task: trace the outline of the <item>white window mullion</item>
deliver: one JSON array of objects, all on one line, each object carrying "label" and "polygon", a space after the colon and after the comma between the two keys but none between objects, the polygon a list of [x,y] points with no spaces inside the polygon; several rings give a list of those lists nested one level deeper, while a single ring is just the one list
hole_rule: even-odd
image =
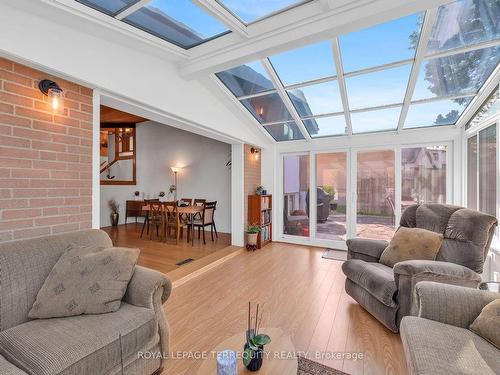
[{"label": "white window mullion", "polygon": [[401,216],[402,186],[402,147],[396,146],[394,150],[395,156],[395,200],[394,198],[395,210],[394,214],[395,216],[395,227],[397,228],[399,224]]}]

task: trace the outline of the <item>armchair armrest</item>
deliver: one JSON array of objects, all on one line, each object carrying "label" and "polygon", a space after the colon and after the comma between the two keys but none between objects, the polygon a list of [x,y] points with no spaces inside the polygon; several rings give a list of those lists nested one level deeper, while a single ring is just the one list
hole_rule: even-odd
[{"label": "armchair armrest", "polygon": [[416,316],[418,313],[418,308],[416,303],[415,288],[416,284],[421,281],[433,281],[448,284],[458,285],[471,288],[476,288],[481,280],[480,275],[468,268],[454,263],[438,261],[416,260],[411,260],[400,262],[395,264],[393,269],[395,281],[398,288],[398,300],[400,307],[398,314],[398,322],[403,316],[412,315]]},{"label": "armchair armrest", "polygon": [[130,304],[141,307],[154,308],[154,297],[157,291],[161,291],[161,295],[160,303],[163,304],[168,298],[171,292],[172,286],[170,281],[163,273],[140,266],[136,266],[132,277],[129,283],[124,297],[124,301]]},{"label": "armchair armrest", "polygon": [[449,262],[426,260],[409,260],[396,263],[394,266],[394,273],[396,277],[404,275],[404,276],[417,277],[423,279],[434,278],[438,278],[452,281],[453,280],[466,280],[474,282],[477,284],[482,280],[479,274],[464,266]]},{"label": "armchair armrest", "polygon": [[[170,343],[170,331],[167,319],[162,307],[170,295],[172,287],[171,281],[163,274],[157,271],[140,266],[136,266],[132,277],[128,285],[123,301],[136,306],[148,308],[154,310],[155,317],[158,324],[158,331],[160,338],[161,353],[169,353]],[[161,366],[164,367],[167,359],[162,356]]]},{"label": "armchair armrest", "polygon": [[487,304],[500,297],[497,293],[453,285],[422,281],[416,285],[416,294],[418,309],[418,316],[424,318],[452,325],[459,327],[466,328],[473,322]]},{"label": "armchair armrest", "polygon": [[347,246],[348,250],[347,257],[349,259],[360,259],[369,262],[378,262],[382,253],[389,244],[387,241],[381,240],[376,240],[356,238],[347,240]]}]

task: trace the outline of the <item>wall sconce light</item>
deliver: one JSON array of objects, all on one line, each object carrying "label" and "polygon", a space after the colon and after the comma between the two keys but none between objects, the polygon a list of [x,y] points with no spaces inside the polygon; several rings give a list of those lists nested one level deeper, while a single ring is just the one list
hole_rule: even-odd
[{"label": "wall sconce light", "polygon": [[38,86],[40,90],[44,95],[48,96],[49,101],[52,109],[55,111],[59,108],[61,103],[62,95],[63,90],[59,86],[58,84],[50,80],[45,79],[40,82]]},{"label": "wall sconce light", "polygon": [[255,160],[258,160],[259,158],[259,149],[252,147],[250,150],[251,154],[253,155]]}]

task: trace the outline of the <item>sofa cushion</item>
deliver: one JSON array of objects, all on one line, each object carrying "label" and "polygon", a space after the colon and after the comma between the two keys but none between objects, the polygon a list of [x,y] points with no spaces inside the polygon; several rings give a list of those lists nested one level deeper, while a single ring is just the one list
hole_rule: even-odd
[{"label": "sofa cushion", "polygon": [[4,330],[28,321],[28,314],[36,298],[37,294],[54,265],[70,243],[85,245],[95,244],[105,248],[112,246],[112,241],[104,231],[93,229],[38,238],[4,243],[0,244],[0,331]]},{"label": "sofa cushion", "polygon": [[403,318],[400,328],[405,354],[410,375],[492,375],[500,373],[499,350],[482,338],[467,329],[417,317],[408,316]]},{"label": "sofa cushion", "polygon": [[0,333],[0,352],[12,363],[31,374],[43,375],[98,374],[108,373],[110,369],[120,365],[121,361],[119,335],[122,335],[121,343],[123,359],[133,355],[137,357],[137,352],[153,346],[158,338],[158,327],[153,310],[139,307],[123,303],[121,307],[117,312],[98,315],[83,315],[70,317],[34,320],[9,329]]},{"label": "sofa cushion", "polygon": [[1,354],[0,356],[0,374],[5,375],[27,375],[27,373],[17,367],[8,361]]},{"label": "sofa cushion", "polygon": [[114,247],[104,249],[94,246],[81,246],[71,244],[55,265],[38,293],[37,298],[29,314],[30,319],[72,316],[83,314],[99,314],[117,311],[125,293],[139,255],[139,249],[122,248]]},{"label": "sofa cushion", "polygon": [[394,267],[395,264],[402,261],[411,260],[435,260],[437,254],[441,246],[443,239],[443,235],[425,229],[400,227],[391,240],[389,246],[385,249],[380,258],[380,263],[384,264],[390,267]]},{"label": "sofa cushion", "polygon": [[469,329],[482,337],[500,349],[500,297],[488,304],[484,307],[479,315],[470,326]]},{"label": "sofa cushion", "polygon": [[450,218],[453,213],[462,207],[457,206],[438,204],[423,204],[418,207],[416,211],[416,227],[429,230],[437,233],[444,234],[448,224]]},{"label": "sofa cushion", "polygon": [[351,259],[343,263],[342,269],[347,278],[364,289],[380,302],[387,306],[392,307],[397,306],[394,297],[397,291],[397,287],[394,278],[393,269],[382,264],[373,262],[367,262],[357,259]]}]

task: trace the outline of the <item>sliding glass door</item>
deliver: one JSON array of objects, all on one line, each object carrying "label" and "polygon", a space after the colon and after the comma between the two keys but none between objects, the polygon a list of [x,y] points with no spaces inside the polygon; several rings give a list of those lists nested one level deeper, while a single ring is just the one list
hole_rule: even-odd
[{"label": "sliding glass door", "polygon": [[357,236],[362,238],[377,239],[386,239],[391,238],[395,230],[395,222],[396,218],[395,205],[395,150],[389,150],[363,151],[357,152],[357,173],[356,184],[357,188],[356,229]]},{"label": "sliding glass door", "polygon": [[326,240],[346,241],[347,237],[347,224],[346,220],[347,204],[347,152],[316,154],[316,238]]},{"label": "sliding glass door", "polygon": [[[398,226],[402,212],[410,205],[428,203],[450,203],[450,158],[451,143],[436,144],[397,146],[380,149],[358,149],[292,154],[284,154],[282,160],[283,175],[282,207],[283,219],[282,234],[291,239],[296,238],[302,244],[306,238],[319,245],[337,248],[344,245],[345,240],[355,237],[390,240]],[[492,155],[491,144],[494,134],[485,132],[483,136],[485,145],[484,158]],[[491,156],[481,174],[486,174],[493,167]],[[488,206],[494,197],[490,194],[483,199],[483,205]]]},{"label": "sliding glass door", "polygon": [[442,204],[446,203],[447,167],[447,147],[443,145],[438,146],[420,147],[402,148],[401,153],[401,207],[402,211],[407,207],[414,204],[431,203],[438,203]]},{"label": "sliding glass door", "polygon": [[309,183],[310,183],[309,166],[310,161],[309,154],[302,155],[284,155],[283,161],[283,234],[304,237],[309,237],[310,230],[309,215],[309,202],[310,198]]}]

